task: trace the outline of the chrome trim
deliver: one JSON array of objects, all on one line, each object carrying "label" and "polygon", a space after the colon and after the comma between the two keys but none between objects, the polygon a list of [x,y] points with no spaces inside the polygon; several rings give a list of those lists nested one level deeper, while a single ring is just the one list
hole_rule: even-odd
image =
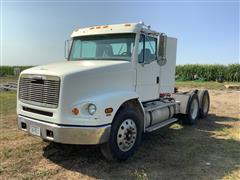
[{"label": "chrome trim", "polygon": [[[91,144],[101,144],[107,142],[109,138],[111,127],[111,125],[107,125],[102,127],[88,127],[70,126],[58,125],[50,123],[40,121],[26,117],[19,115],[17,119],[19,129],[29,133],[30,135],[30,128],[29,130],[30,125],[40,127],[41,131],[41,135],[40,137],[47,140],[65,144],[86,144],[84,145]],[[47,130],[53,131],[54,137],[52,138],[47,136],[46,131]],[[27,127],[26,129],[23,129],[21,125],[22,122],[26,123]]]},{"label": "chrome trim", "polygon": [[22,74],[20,78],[24,78],[37,79],[51,80],[60,81],[60,77],[56,76],[49,75],[45,75],[31,74]]},{"label": "chrome trim", "polygon": [[60,77],[47,75],[24,74],[20,76],[20,78],[19,83],[19,100],[28,104],[30,104],[43,107],[52,108],[58,108],[60,89]]}]

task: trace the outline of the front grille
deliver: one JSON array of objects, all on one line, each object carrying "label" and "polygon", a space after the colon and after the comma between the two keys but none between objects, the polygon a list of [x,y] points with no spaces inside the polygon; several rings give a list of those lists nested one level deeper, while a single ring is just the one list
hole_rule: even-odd
[{"label": "front grille", "polygon": [[21,101],[26,103],[44,107],[54,108],[58,107],[59,99],[60,82],[60,78],[55,76],[32,75],[23,75],[20,77],[19,86],[19,98]]}]

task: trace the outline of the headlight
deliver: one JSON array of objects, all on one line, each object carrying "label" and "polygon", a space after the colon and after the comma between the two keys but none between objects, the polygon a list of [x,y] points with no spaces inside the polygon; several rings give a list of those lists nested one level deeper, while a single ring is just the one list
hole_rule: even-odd
[{"label": "headlight", "polygon": [[96,110],[96,105],[92,104],[91,103],[88,107],[88,113],[91,115],[95,114]]}]

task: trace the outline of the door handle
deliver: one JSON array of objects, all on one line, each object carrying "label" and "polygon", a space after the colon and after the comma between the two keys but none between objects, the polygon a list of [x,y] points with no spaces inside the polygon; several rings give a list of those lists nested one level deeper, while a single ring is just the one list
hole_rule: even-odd
[{"label": "door handle", "polygon": [[159,84],[159,76],[157,76],[156,79],[156,83]]}]

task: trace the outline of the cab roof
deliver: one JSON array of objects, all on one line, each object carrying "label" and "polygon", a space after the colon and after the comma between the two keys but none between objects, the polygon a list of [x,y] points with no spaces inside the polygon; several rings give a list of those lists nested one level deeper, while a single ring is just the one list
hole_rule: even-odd
[{"label": "cab roof", "polygon": [[158,34],[158,32],[152,30],[151,31],[149,26],[143,25],[145,24],[141,22],[139,23],[128,23],[122,24],[104,25],[96,26],[81,28],[79,28],[73,31],[73,32],[71,35],[71,37],[85,36],[90,35],[110,34],[121,33],[138,33],[142,31],[149,33],[156,34]]}]

